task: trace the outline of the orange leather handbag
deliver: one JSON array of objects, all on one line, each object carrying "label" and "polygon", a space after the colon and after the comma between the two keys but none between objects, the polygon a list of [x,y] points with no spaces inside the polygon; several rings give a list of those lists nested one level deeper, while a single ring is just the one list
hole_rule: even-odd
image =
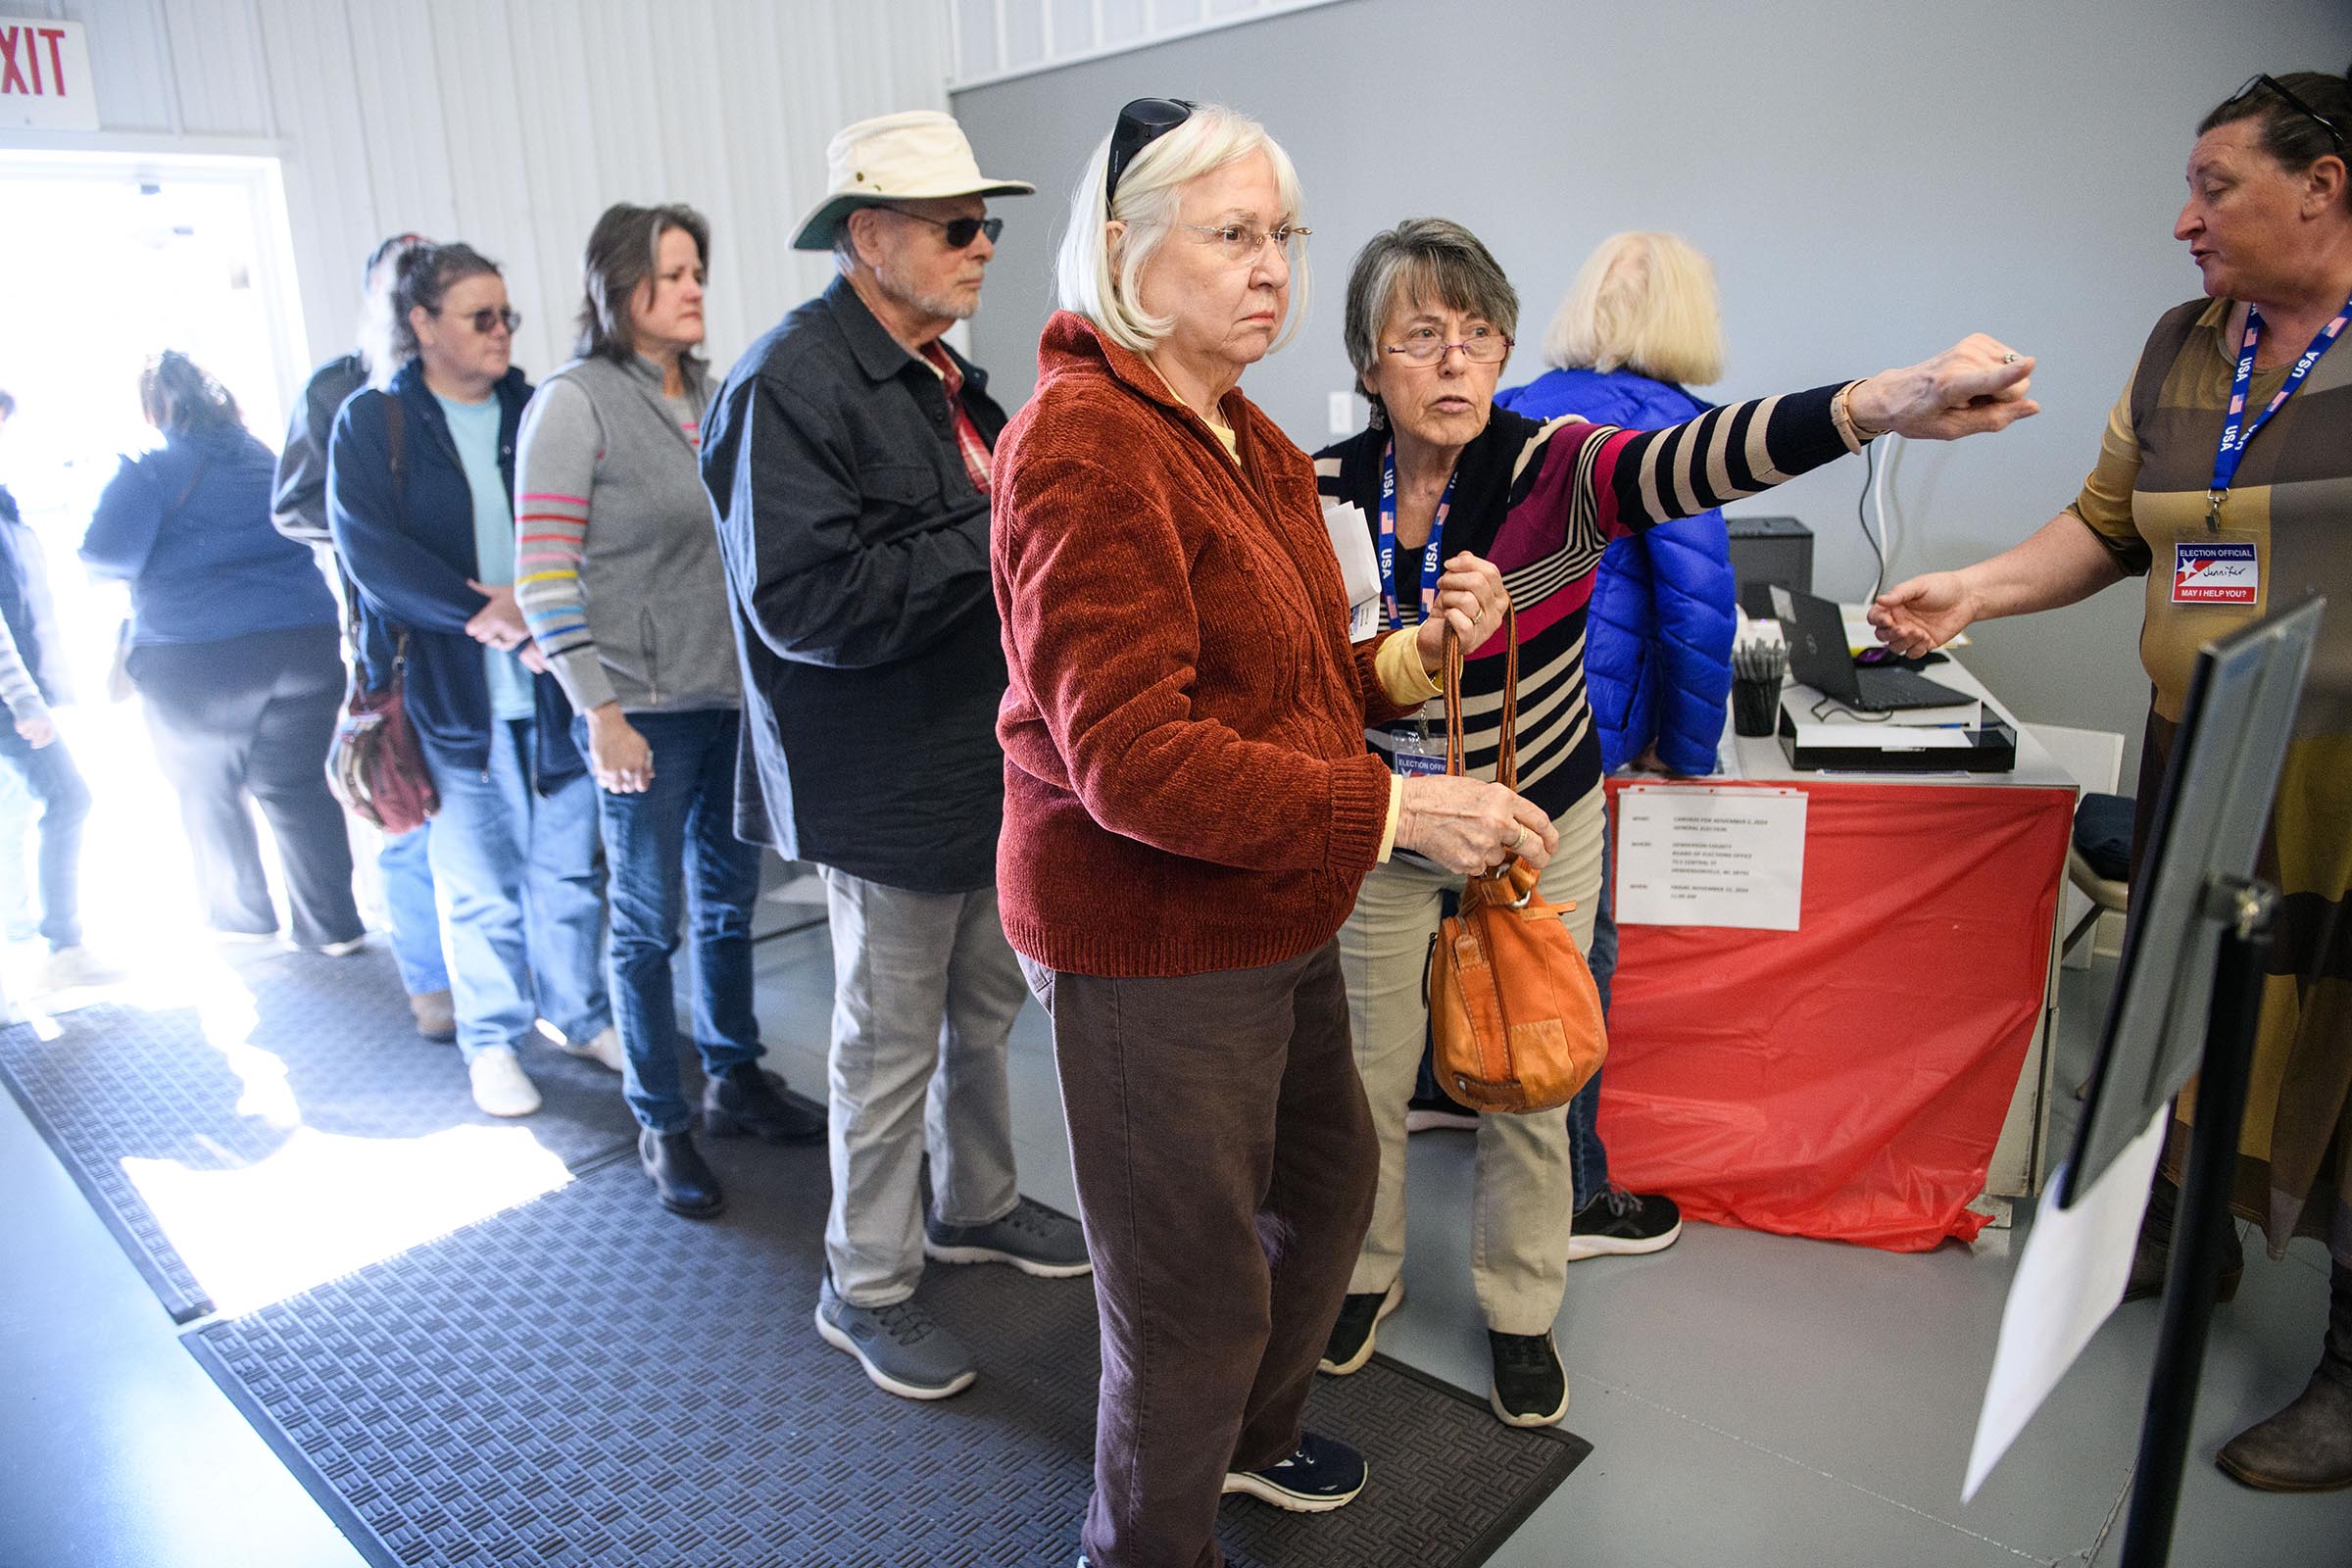
[{"label": "orange leather handbag", "polygon": [[[1547,903],[1537,889],[1538,871],[1514,855],[1502,866],[1468,878],[1457,914],[1444,920],[1432,944],[1427,985],[1437,1079],[1453,1098],[1481,1111],[1527,1113],[1563,1107],[1599,1068],[1606,1054],[1605,1024],[1595,983],[1558,906]],[[1514,613],[1506,609],[1502,632],[1507,645],[1496,780],[1508,789],[1516,785],[1517,651]],[[1464,758],[1460,687],[1463,652],[1449,626],[1446,636],[1444,679],[1448,774],[1462,773]]]}]

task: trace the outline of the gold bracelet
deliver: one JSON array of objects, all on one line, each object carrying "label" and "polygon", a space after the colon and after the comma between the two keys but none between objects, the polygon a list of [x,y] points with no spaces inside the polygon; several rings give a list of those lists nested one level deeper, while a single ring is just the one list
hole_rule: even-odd
[{"label": "gold bracelet", "polygon": [[1851,392],[1870,378],[1866,377],[1842,387],[1834,400],[1835,408],[1858,444],[1864,445],[1888,432],[1885,429],[1874,429],[1865,425],[1853,415],[1850,404]]}]

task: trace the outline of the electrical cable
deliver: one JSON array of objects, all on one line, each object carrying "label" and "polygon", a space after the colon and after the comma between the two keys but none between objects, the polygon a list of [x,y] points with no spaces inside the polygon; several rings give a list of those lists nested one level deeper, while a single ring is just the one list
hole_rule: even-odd
[{"label": "electrical cable", "polygon": [[1865,446],[1866,469],[1865,483],[1857,497],[1856,508],[1858,525],[1876,560],[1876,570],[1873,583],[1867,602],[1875,603],[1884,586],[1886,562],[1885,550],[1879,538],[1873,534],[1868,514],[1878,470],[1876,441]]}]

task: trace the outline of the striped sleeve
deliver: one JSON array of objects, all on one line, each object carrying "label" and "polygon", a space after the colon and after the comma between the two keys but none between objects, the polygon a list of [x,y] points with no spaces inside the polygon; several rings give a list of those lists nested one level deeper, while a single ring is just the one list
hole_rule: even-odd
[{"label": "striped sleeve", "polygon": [[1522,457],[1513,503],[1555,517],[1563,531],[1556,547],[1597,555],[1609,540],[1751,496],[1858,450],[1838,427],[1831,411],[1835,395],[1849,383],[1840,383],[1719,407],[1690,420],[1653,431],[1629,431],[1565,417],[1545,424]]},{"label": "striped sleeve", "polygon": [[24,662],[17,645],[5,621],[0,621],[0,698],[17,720],[27,720],[47,716],[47,708],[33,677]]},{"label": "striped sleeve", "polygon": [[616,700],[617,695],[603,668],[592,630],[581,577],[602,431],[593,404],[582,390],[560,376],[542,385],[528,406],[517,440],[515,486],[516,551],[515,599],[533,639],[575,710],[584,712]]}]

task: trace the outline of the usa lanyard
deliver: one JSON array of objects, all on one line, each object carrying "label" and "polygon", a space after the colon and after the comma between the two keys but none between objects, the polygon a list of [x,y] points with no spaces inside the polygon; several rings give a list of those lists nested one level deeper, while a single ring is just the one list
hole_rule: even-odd
[{"label": "usa lanyard", "polygon": [[[1384,452],[1379,516],[1379,564],[1384,611],[1391,629],[1403,629],[1396,579],[1396,505],[1393,441]],[[1422,552],[1419,621],[1428,619],[1435,606],[1438,584],[1443,572],[1443,535],[1459,468],[1449,478],[1438,504],[1427,543]]]},{"label": "usa lanyard", "polygon": [[2345,308],[2320,330],[2302,357],[2294,365],[2279,389],[2249,425],[2245,417],[2251,380],[2262,325],[2258,310],[2250,302],[2232,380],[2230,400],[2208,493],[2207,527],[2218,527],[2221,509],[2251,440],[2296,390],[2352,318],[2352,300]]}]

